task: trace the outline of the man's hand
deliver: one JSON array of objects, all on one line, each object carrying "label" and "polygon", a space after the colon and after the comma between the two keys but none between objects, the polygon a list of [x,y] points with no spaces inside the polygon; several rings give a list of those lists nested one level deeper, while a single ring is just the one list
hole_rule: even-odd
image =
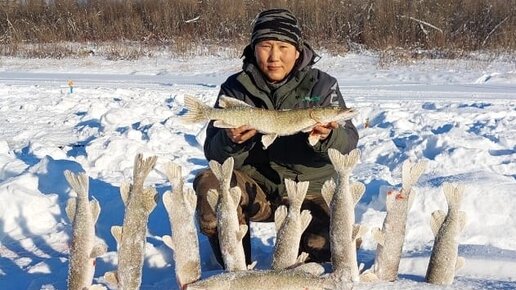
[{"label": "man's hand", "polygon": [[320,141],[322,141],[328,138],[328,137],[331,133],[333,129],[335,129],[339,127],[338,123],[335,121],[330,122],[325,124],[319,123],[314,127],[310,133],[311,136],[318,136]]},{"label": "man's hand", "polygon": [[241,144],[247,141],[257,134],[257,131],[247,125],[244,125],[237,128],[233,128],[225,129],[225,131],[229,139],[234,143]]}]

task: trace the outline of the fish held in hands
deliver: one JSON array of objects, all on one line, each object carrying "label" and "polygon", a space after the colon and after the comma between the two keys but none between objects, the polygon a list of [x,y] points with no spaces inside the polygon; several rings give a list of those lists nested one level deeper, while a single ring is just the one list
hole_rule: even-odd
[{"label": "fish held in hands", "polygon": [[[263,108],[257,108],[237,99],[225,96],[219,96],[219,102],[220,108],[214,108],[206,105],[192,96],[186,96],[184,100],[188,112],[183,117],[184,120],[191,122],[199,122],[209,120],[214,120],[213,127],[222,128],[236,128],[245,125],[255,129],[263,135],[261,141],[264,148],[268,148],[279,136],[284,136],[293,135],[299,132],[309,133],[319,123],[325,124],[334,121],[343,122],[352,118],[358,114],[357,110],[353,108],[347,108],[335,106],[304,108],[285,110],[271,110]],[[318,135],[309,135],[308,140],[313,147],[319,140]]]}]

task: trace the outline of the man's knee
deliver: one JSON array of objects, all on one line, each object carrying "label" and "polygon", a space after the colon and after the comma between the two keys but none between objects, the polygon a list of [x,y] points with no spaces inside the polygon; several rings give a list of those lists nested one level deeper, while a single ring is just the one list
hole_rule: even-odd
[{"label": "man's knee", "polygon": [[215,219],[207,218],[200,216],[198,220],[199,220],[199,224],[200,230],[205,235],[210,237],[217,236],[217,225],[216,216]]},{"label": "man's knee", "polygon": [[305,232],[301,239],[300,252],[305,252],[309,254],[309,260],[313,262],[317,262],[321,263],[330,261],[331,256],[329,239],[328,232],[323,231],[319,233]]}]

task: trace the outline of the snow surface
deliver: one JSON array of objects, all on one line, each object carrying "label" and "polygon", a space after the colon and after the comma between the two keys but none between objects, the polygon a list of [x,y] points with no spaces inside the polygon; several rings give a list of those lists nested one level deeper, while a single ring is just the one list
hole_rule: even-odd
[{"label": "snow surface", "polygon": [[[191,94],[209,105],[213,104],[221,83],[241,67],[241,59],[222,56],[178,58],[164,55],[135,61],[109,61],[96,56],[79,59],[36,59],[0,58],[0,147],[0,289],[66,289],[68,254],[71,225],[64,210],[67,199],[73,195],[63,175],[63,170],[84,171],[90,176],[90,195],[99,201],[102,208],[96,233],[108,246],[108,253],[97,260],[95,280],[102,283],[102,274],[116,268],[116,243],[110,232],[110,226],[123,224],[123,205],[119,193],[120,184],[131,177],[134,158],[137,153],[158,156],[158,164],[146,182],[155,186],[160,195],[171,188],[164,173],[165,164],[170,160],[182,165],[188,187],[197,172],[208,165],[202,153],[203,124],[186,124],[178,117],[184,114],[183,97]],[[354,172],[353,179],[363,182],[367,189],[356,210],[356,220],[370,227],[381,226],[385,213],[385,193],[389,187],[399,187],[401,183],[401,165],[404,160],[428,159],[428,168],[415,187],[417,196],[408,218],[406,241],[398,283],[360,284],[359,289],[516,289],[516,64],[512,58],[483,58],[456,60],[421,60],[381,66],[380,58],[371,52],[338,56],[324,55],[316,66],[336,76],[348,105],[360,109],[360,115],[354,119],[360,134],[361,161]],[[431,212],[447,208],[441,186],[443,182],[463,183],[466,187],[462,209],[467,213],[468,223],[460,238],[459,254],[467,259],[465,266],[459,270],[453,286],[441,287],[423,283],[433,241],[430,225]],[[161,200],[149,219],[142,289],[177,289],[171,250],[162,243],[161,236],[171,233],[168,218]],[[273,223],[252,223],[253,256],[260,270],[270,267],[275,236]],[[219,272],[206,239],[200,235],[203,277]],[[368,267],[373,262],[376,245],[368,233],[357,258]],[[67,85],[68,79],[74,82],[73,93]]]}]

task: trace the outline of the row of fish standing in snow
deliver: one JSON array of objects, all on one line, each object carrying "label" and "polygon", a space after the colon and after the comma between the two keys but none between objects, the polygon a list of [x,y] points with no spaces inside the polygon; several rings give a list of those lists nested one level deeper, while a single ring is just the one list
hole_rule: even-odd
[{"label": "row of fish standing in snow", "polygon": [[[307,253],[297,254],[301,235],[311,221],[311,214],[308,210],[301,211],[301,205],[308,188],[308,182],[285,181],[290,207],[280,206],[275,213],[275,222],[277,237],[270,270],[253,270],[254,265],[246,265],[242,239],[248,230],[247,226],[239,224],[236,210],[241,198],[240,187],[229,187],[233,169],[233,159],[229,158],[222,164],[210,160],[209,165],[221,185],[208,193],[209,204],[217,214],[218,234],[226,272],[200,280],[201,274],[199,246],[195,215],[197,198],[193,190],[184,185],[181,167],[170,161],[165,171],[173,190],[163,194],[162,199],[169,217],[172,236],[163,236],[163,242],[172,249],[177,283],[180,289],[351,289],[356,282],[396,281],[404,242],[407,214],[414,199],[414,186],[426,167],[426,162],[413,163],[405,161],[402,167],[402,189],[388,192],[386,199],[386,215],[382,229],[373,229],[372,233],[378,243],[374,265],[368,270],[359,269],[356,252],[356,242],[367,230],[365,226],[355,224],[355,207],[366,189],[362,183],[350,181],[350,175],[361,157],[358,148],[345,155],[334,149],[329,149],[328,154],[338,174],[338,180],[328,180],[324,185],[321,193],[330,208],[330,241],[332,272],[326,274],[322,265],[315,263],[305,263]],[[117,242],[118,265],[116,271],[106,273],[103,278],[110,288],[127,289],[140,289],[141,282],[148,218],[158,202],[158,195],[153,187],[144,187],[144,181],[156,164],[157,157],[144,158],[140,153],[135,158],[132,183],[121,184],[120,191],[125,207],[123,226],[113,226],[111,231]],[[77,174],[67,171],[65,176],[77,196],[69,200],[66,211],[72,223],[72,240],[70,249],[68,289],[104,289],[100,284],[92,285],[95,263],[95,259],[105,253],[107,249],[102,243],[96,243],[95,227],[100,211],[100,205],[96,200],[88,201],[88,176],[83,173]],[[458,257],[458,234],[463,230],[465,223],[464,212],[459,211],[464,187],[444,183],[443,188],[448,204],[448,213],[440,210],[432,213],[431,226],[435,239],[426,275],[426,282],[447,285],[453,282],[456,269],[464,263],[464,259]],[[304,125],[295,128],[267,130],[257,126],[263,134],[262,142],[266,148],[278,137],[293,134],[300,131],[309,132],[316,123],[347,120],[357,114],[353,109],[347,109],[328,118],[329,113],[319,114],[314,108],[273,112],[265,117],[268,124],[277,124],[277,116],[289,114]],[[243,124],[231,120],[233,111],[240,115],[253,115],[258,109],[223,99],[224,109],[213,109],[192,99],[184,99],[189,111],[196,114],[195,119],[190,113],[185,118],[191,121],[211,119],[220,121],[214,125],[222,127],[237,127]],[[210,111],[217,112],[217,116],[208,115]],[[289,125],[296,122],[282,120]]]}]

